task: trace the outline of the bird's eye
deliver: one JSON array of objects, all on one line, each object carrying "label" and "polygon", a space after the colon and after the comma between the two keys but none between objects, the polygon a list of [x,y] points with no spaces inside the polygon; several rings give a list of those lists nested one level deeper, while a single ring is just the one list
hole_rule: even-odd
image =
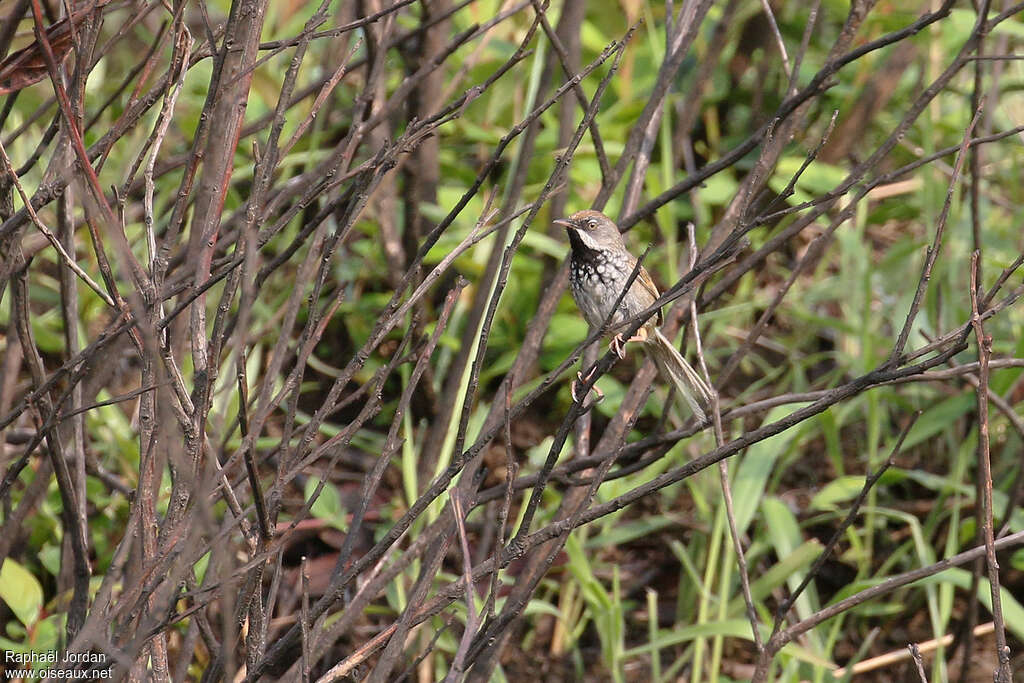
[{"label": "bird's eye", "polygon": [[597,227],[597,223],[596,219],[593,219],[593,218],[588,220],[587,224],[590,229],[594,229]]}]

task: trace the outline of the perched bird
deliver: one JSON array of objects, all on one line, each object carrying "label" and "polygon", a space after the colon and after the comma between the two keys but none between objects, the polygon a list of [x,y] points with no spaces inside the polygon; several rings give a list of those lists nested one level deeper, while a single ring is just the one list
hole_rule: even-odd
[{"label": "perched bird", "polygon": [[[585,210],[553,222],[567,230],[571,246],[569,281],[571,293],[586,320],[592,327],[599,328],[608,322],[610,330],[625,327],[658,299],[659,293],[650,275],[642,266],[616,310],[612,311],[638,261],[628,251],[617,224],[599,211]],[[705,420],[705,411],[711,403],[711,390],[675,347],[659,330],[663,317],[658,309],[630,339],[623,341],[621,331],[613,336],[610,346],[621,358],[625,355],[624,344],[631,341],[642,342],[644,351],[652,358],[665,380],[671,383],[698,419]]]}]

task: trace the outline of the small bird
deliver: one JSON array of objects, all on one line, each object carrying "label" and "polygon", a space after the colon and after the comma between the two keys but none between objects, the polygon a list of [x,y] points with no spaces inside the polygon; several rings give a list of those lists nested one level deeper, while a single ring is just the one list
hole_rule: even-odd
[{"label": "small bird", "polygon": [[[599,211],[585,210],[552,222],[567,229],[571,250],[569,282],[572,295],[587,322],[597,329],[608,321],[611,330],[627,326],[639,314],[650,307],[660,295],[650,275],[642,266],[616,310],[612,310],[634,270],[637,260],[629,253],[616,223]],[[630,339],[623,341],[621,331],[613,336],[610,346],[622,359],[625,355],[624,344],[628,342],[642,342],[644,351],[655,363],[665,380],[671,382],[698,420],[705,420],[705,411],[711,404],[711,390],[658,327],[663,320],[659,309]]]}]

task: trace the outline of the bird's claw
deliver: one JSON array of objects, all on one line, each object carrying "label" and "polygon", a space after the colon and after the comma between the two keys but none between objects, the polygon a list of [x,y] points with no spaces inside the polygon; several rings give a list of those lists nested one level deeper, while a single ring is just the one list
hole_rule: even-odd
[{"label": "bird's claw", "polygon": [[608,347],[621,359],[625,359],[625,342],[622,333],[618,333],[612,337]]},{"label": "bird's claw", "polygon": [[647,335],[642,333],[645,328],[641,328],[639,332],[628,339],[624,340],[621,332],[613,336],[609,344],[609,348],[618,355],[620,359],[625,359],[625,344],[632,342],[643,342],[647,340]]},{"label": "bird's claw", "polygon": [[[584,377],[582,372],[577,372],[577,380],[574,380],[571,385],[571,395],[575,403],[576,402],[582,402],[578,395],[578,387],[579,383],[584,383],[590,380],[595,370],[593,367],[590,372]],[[604,393],[596,385],[591,388],[595,395],[594,404],[601,402],[604,397]]]}]

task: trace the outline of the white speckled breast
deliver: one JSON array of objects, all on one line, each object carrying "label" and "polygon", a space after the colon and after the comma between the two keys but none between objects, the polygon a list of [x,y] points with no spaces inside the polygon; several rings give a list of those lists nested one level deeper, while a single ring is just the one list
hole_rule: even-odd
[{"label": "white speckled breast", "polygon": [[[621,292],[621,286],[630,276],[633,266],[632,259],[625,253],[619,254],[605,250],[592,250],[585,247],[574,249],[571,264],[570,290],[574,298],[589,324],[596,327],[604,323]],[[631,315],[630,306],[633,297],[626,295],[611,321],[613,326],[625,321]]]}]

